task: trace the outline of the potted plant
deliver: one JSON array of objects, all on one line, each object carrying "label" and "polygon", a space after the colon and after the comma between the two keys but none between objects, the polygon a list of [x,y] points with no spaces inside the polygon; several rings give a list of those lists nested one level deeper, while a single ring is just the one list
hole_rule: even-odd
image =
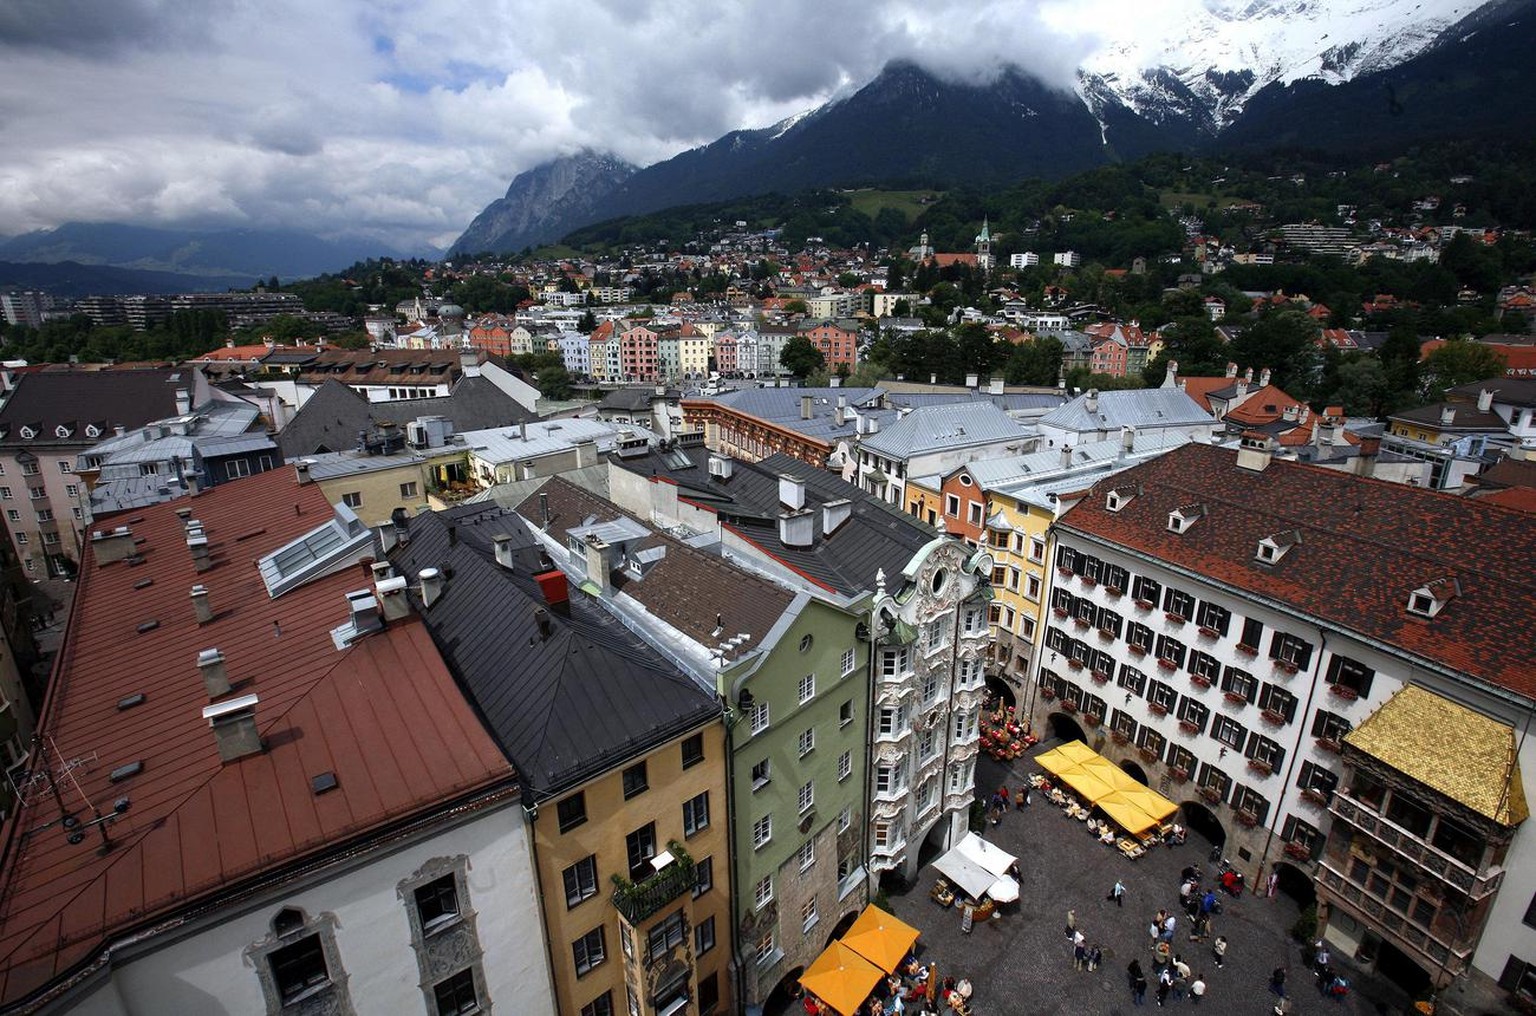
[{"label": "potted plant", "polygon": [[1069,612],[1066,608],[1057,606],[1059,607],[1053,607],[1053,615],[1059,619],[1064,619],[1069,616]]},{"label": "potted plant", "polygon": [[1168,711],[1168,707],[1161,703],[1153,701],[1148,703],[1149,710],[1156,716],[1166,716]]},{"label": "potted plant", "polygon": [[1069,714],[1075,714],[1078,710],[1077,704],[1070,700],[1062,700],[1062,710]]},{"label": "potted plant", "polygon": [[1208,689],[1211,685],[1211,681],[1201,674],[1191,672],[1189,676],[1190,682],[1199,689]]},{"label": "potted plant", "polygon": [[1129,740],[1128,735],[1118,729],[1111,732],[1111,739],[1118,745],[1126,745]]},{"label": "potted plant", "polygon": [[1100,724],[1102,719],[1099,715],[1091,713],[1085,713],[1082,718],[1084,723],[1090,727],[1096,727]]},{"label": "potted plant", "polygon": [[1074,573],[1072,568],[1069,565],[1061,564],[1057,566],[1058,573],[1067,578],[1072,577]]},{"label": "potted plant", "polygon": [[1123,590],[1121,587],[1113,585],[1107,585],[1104,587],[1106,593],[1113,598],[1117,598],[1123,594]]},{"label": "potted plant", "polygon": [[1283,725],[1286,721],[1284,714],[1272,708],[1261,711],[1261,718],[1266,722],[1272,725],[1277,726]]},{"label": "potted plant", "polygon": [[1220,638],[1221,634],[1219,630],[1210,626],[1202,626],[1198,629],[1200,635],[1209,639],[1216,639]]},{"label": "potted plant", "polygon": [[1225,700],[1230,703],[1239,708],[1246,706],[1248,703],[1248,699],[1240,693],[1233,691],[1229,691],[1224,694]]},{"label": "potted plant", "polygon": [[1158,761],[1158,753],[1149,747],[1142,746],[1139,750],[1140,757],[1146,762],[1153,763]]},{"label": "potted plant", "polygon": [[1246,811],[1236,811],[1235,817],[1243,826],[1251,828],[1256,826],[1258,821],[1257,817],[1254,813]]},{"label": "potted plant", "polygon": [[1189,774],[1186,768],[1180,767],[1174,767],[1169,770],[1169,776],[1173,781],[1181,784],[1187,781]]},{"label": "potted plant", "polygon": [[1053,689],[1049,687],[1043,687],[1040,693],[1042,698],[1049,701],[1055,698],[1055,693]]},{"label": "potted plant", "polygon": [[1267,777],[1273,774],[1273,766],[1267,761],[1256,758],[1248,759],[1247,766],[1251,771],[1261,776]]},{"label": "potted plant", "polygon": [[1235,648],[1238,653],[1251,657],[1256,657],[1258,653],[1259,648],[1242,643],[1238,643]]},{"label": "potted plant", "polygon": [[1097,586],[1097,581],[1091,576],[1087,574],[1084,574],[1079,577],[1083,586],[1090,588]]},{"label": "potted plant", "polygon": [[1354,701],[1358,699],[1358,691],[1348,686],[1341,684],[1334,684],[1330,685],[1330,693],[1344,701]]},{"label": "potted plant", "polygon": [[1220,791],[1215,788],[1207,786],[1199,787],[1199,794],[1207,803],[1214,804],[1219,804],[1222,799],[1222,795]]},{"label": "potted plant", "polygon": [[1199,726],[1195,722],[1188,720],[1180,720],[1179,727],[1183,733],[1192,735],[1199,733]]},{"label": "potted plant", "polygon": [[1311,860],[1311,851],[1306,845],[1299,842],[1292,841],[1286,844],[1284,850],[1285,854],[1293,859],[1302,860]]},{"label": "potted plant", "polygon": [[1111,628],[1099,628],[1099,635],[1106,640],[1114,640],[1117,636],[1116,632]]},{"label": "potted plant", "polygon": [[1276,669],[1280,670],[1289,675],[1295,675],[1298,671],[1298,666],[1292,661],[1277,658],[1273,661]]},{"label": "potted plant", "polygon": [[1335,754],[1341,754],[1341,746],[1338,740],[1326,737],[1320,737],[1315,739],[1317,746],[1323,750]]},{"label": "potted plant", "polygon": [[1096,683],[1101,684],[1107,684],[1112,676],[1107,672],[1095,670],[1091,672],[1091,676]]},{"label": "potted plant", "polygon": [[1074,623],[1077,628],[1081,630],[1085,630],[1090,626],[1090,622],[1088,619],[1081,617],[1074,618]]},{"label": "potted plant", "polygon": [[1073,670],[1081,670],[1084,666],[1084,662],[1079,659],[1073,658],[1068,661],[1069,668]]},{"label": "potted plant", "polygon": [[1313,788],[1307,788],[1301,791],[1300,796],[1303,801],[1319,806],[1326,806],[1328,802],[1326,796],[1323,792]]},{"label": "potted plant", "polygon": [[1155,603],[1152,601],[1144,599],[1136,599],[1135,604],[1137,607],[1145,611],[1149,611],[1155,607]]}]

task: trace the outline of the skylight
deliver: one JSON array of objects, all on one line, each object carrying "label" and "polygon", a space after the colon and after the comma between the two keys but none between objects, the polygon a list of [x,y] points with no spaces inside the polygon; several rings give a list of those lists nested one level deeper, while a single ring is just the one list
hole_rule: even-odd
[{"label": "skylight", "polygon": [[269,595],[273,599],[316,578],[330,574],[359,560],[373,549],[372,533],[346,504],[333,505],[334,515],[327,522],[259,560],[258,566]]}]

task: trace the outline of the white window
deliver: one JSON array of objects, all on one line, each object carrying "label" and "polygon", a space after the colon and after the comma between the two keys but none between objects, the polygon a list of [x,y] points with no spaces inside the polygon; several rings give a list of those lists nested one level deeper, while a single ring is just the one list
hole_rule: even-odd
[{"label": "white window", "polygon": [[885,706],[880,709],[878,724],[879,735],[886,736],[898,735],[904,732],[907,724],[906,717],[906,710],[904,706]]},{"label": "white window", "polygon": [[228,460],[224,465],[227,479],[233,480],[247,476],[251,474],[251,466],[249,461],[241,459]]},{"label": "white window", "polygon": [[918,758],[925,762],[931,759],[936,755],[938,747],[936,731],[931,726],[920,734],[918,740]]},{"label": "white window", "polygon": [[970,781],[970,769],[968,765],[962,763],[949,766],[949,781],[948,792],[952,794],[963,792],[969,789]]},{"label": "white window", "polygon": [[840,705],[839,710],[839,728],[844,727],[851,723],[854,717],[853,704],[851,698]]},{"label": "white window", "polygon": [[957,495],[951,494],[945,494],[945,515],[954,518],[959,518],[959,499]]},{"label": "white window", "polygon": [[815,744],[815,737],[814,728],[808,728],[800,734],[798,741],[798,749],[800,757],[804,757],[814,750]]},{"label": "white window", "polygon": [[84,512],[83,508],[79,506],[72,507],[72,514],[75,519],[84,519]]},{"label": "white window", "polygon": [[804,932],[808,932],[819,922],[819,915],[817,909],[817,903],[814,895],[802,906],[802,926]]},{"label": "white window", "polygon": [[771,763],[769,759],[764,759],[754,765],[751,770],[752,790],[756,792],[769,783],[771,778]]},{"label": "white window", "polygon": [[874,825],[874,842],[876,847],[883,848],[889,846],[892,840],[892,828],[891,823],[884,821],[877,821]]},{"label": "white window", "polygon": [[804,704],[810,701],[815,695],[815,678],[813,674],[804,676],[799,680],[797,692],[799,704]]},{"label": "white window", "polygon": [[1019,633],[1020,637],[1027,642],[1033,643],[1035,639],[1037,623],[1035,619],[1028,616],[1022,616],[1020,620]]},{"label": "white window", "polygon": [[802,815],[814,806],[814,781],[809,781],[798,789],[798,812]]},{"label": "white window", "polygon": [[813,840],[807,840],[800,848],[798,852],[799,866],[799,870],[803,872],[814,866],[816,858],[815,844]]},{"label": "white window", "polygon": [[756,909],[761,909],[774,899],[774,889],[772,876],[768,875],[759,880],[754,888],[754,901]]},{"label": "white window", "polygon": [[[983,610],[976,608],[967,608],[963,616],[963,630],[966,635],[984,634],[987,630],[987,619]],[[1017,585],[1015,581],[1012,587],[1016,589]]]},{"label": "white window", "polygon": [[1027,578],[1025,586],[1025,596],[1032,600],[1038,601],[1040,597],[1042,584],[1039,576],[1031,574]]},{"label": "white window", "polygon": [[72,463],[67,460],[58,460],[58,468],[61,473],[72,473]]},{"label": "white window", "polygon": [[959,741],[966,741],[975,734],[977,726],[977,717],[975,713],[967,710],[958,710],[954,713],[953,720],[954,740]]},{"label": "white window", "polygon": [[968,502],[968,518],[970,524],[980,526],[983,520],[983,506],[977,502]]},{"label": "white window", "polygon": [[1043,563],[1045,556],[1045,542],[1043,538],[1039,537],[1031,537],[1030,542],[1028,558],[1032,563]]},{"label": "white window", "polygon": [[963,690],[980,684],[983,668],[980,659],[962,658],[959,662],[957,679],[959,687]]},{"label": "white window", "polygon": [[399,484],[400,497],[405,498],[415,498],[418,496],[419,486],[416,480]]},{"label": "white window", "polygon": [[772,815],[766,815],[754,822],[752,829],[754,848],[760,848],[772,840]]},{"label": "white window", "polygon": [[837,778],[839,782],[851,775],[851,750],[843,752],[839,757],[837,764]]},{"label": "white window", "polygon": [[927,628],[925,643],[927,652],[931,653],[949,644],[952,630],[952,619],[950,615],[946,614],[935,619]]},{"label": "white window", "polygon": [[6,512],[8,520],[14,523],[20,521],[20,515],[19,510],[11,509]]},{"label": "white window", "polygon": [[911,656],[909,648],[904,647],[900,649],[887,649],[882,651],[881,670],[882,677],[889,678],[895,678],[907,673],[911,670]]},{"label": "white window", "polygon": [[770,930],[759,940],[757,948],[758,952],[758,964],[764,964],[771,960],[776,961],[779,956],[776,946],[776,930]]},{"label": "white window", "polygon": [[59,534],[54,532],[46,532],[42,534],[44,546],[56,546],[60,544],[61,540]]},{"label": "white window", "polygon": [[0,486],[0,499],[11,499],[13,496],[11,488],[8,486]]},{"label": "white window", "polygon": [[758,703],[751,707],[749,715],[751,733],[755,735],[763,732],[769,725],[769,705],[765,702]]},{"label": "white window", "polygon": [[345,492],[342,496],[342,500],[345,505],[350,508],[357,508],[362,506],[362,496],[361,492]]},{"label": "white window", "polygon": [[853,648],[849,648],[842,653],[841,664],[841,675],[846,676],[852,673],[856,666],[856,650]]},{"label": "white window", "polygon": [[[19,532],[15,534],[15,538],[18,545],[26,545],[29,541],[28,534],[24,532]],[[30,560],[29,562],[29,571],[30,569]]]},{"label": "white window", "polygon": [[79,496],[79,490],[78,485],[72,484],[68,484],[66,487],[66,493],[68,497],[75,498]]},{"label": "white window", "polygon": [[839,815],[838,826],[838,831],[842,832],[851,827],[852,819],[852,811],[851,806],[845,806]]}]

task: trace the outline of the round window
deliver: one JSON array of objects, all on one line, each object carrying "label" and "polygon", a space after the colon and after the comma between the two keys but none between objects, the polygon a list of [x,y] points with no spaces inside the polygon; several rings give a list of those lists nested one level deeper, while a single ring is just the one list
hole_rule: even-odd
[{"label": "round window", "polygon": [[807,633],[800,641],[799,646],[799,650],[803,653],[808,651],[811,647],[813,643],[813,636]]},{"label": "round window", "polygon": [[933,594],[938,594],[942,592],[946,585],[949,577],[946,569],[940,569],[935,571],[932,578],[931,586]]}]

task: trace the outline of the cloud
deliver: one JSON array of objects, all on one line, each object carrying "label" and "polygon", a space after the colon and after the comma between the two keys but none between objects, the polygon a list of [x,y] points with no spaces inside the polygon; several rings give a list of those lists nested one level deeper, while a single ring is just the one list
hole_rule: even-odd
[{"label": "cloud", "polygon": [[329,235],[364,233],[402,244],[448,244],[521,170],[588,146],[646,164],[741,127],[765,126],[869,80],[892,58],[909,58],[951,78],[979,82],[1012,62],[1062,87],[1092,42],[1074,31],[1067,1],[935,0],[788,0],[727,4],[694,0],[576,0],[562,5],[489,5],[480,0],[270,0],[259,6],[225,0],[173,7],[159,0],[118,0],[109,19],[90,0],[10,0],[0,7],[0,118],[14,142],[0,151],[0,234],[47,227],[73,219],[175,224],[225,222],[292,227]]}]

